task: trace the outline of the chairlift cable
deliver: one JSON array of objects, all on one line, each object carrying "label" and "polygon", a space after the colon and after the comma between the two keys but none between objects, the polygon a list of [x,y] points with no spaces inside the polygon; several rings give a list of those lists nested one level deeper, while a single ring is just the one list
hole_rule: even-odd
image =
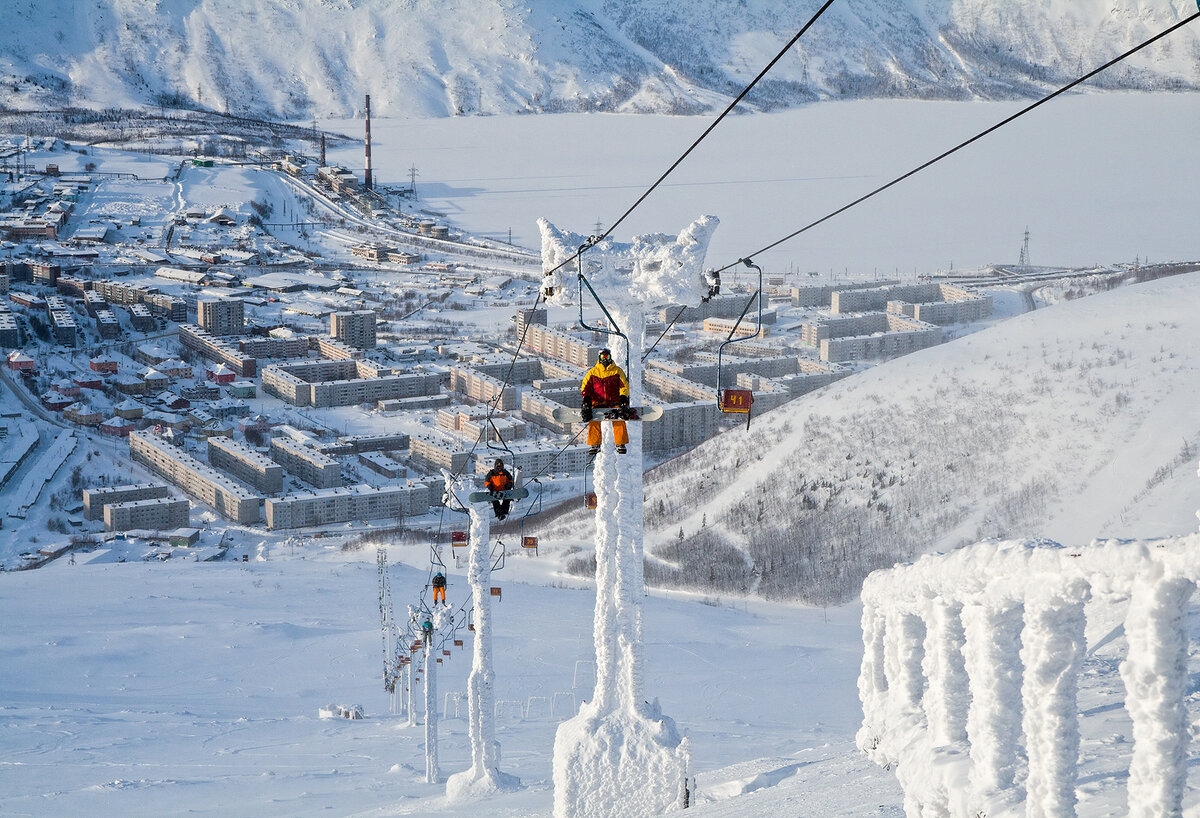
[{"label": "chairlift cable", "polygon": [[663,331],[649,348],[642,356],[641,361],[644,363],[657,345],[681,316],[686,309],[688,305],[683,305],[669,324],[665,327]]},{"label": "chairlift cable", "polygon": [[763,78],[792,48],[816,21],[833,4],[834,0],[827,0],[822,6],[787,43],[778,53],[714,120],[704,131],[667,169],[621,216],[599,235],[590,237],[588,243],[573,256],[566,259],[544,274],[553,274],[581,255],[584,249],[597,243],[610,235],[690,154],[747,95]]},{"label": "chairlift cable", "polygon": [[[926,169],[1066,92],[1151,45],[1200,17],[1200,10],[1161,32],[1037,101],[928,161],[821,218],[748,255],[753,257],[768,251],[827,221]],[[743,260],[739,259],[716,270],[717,274],[735,267]]]}]

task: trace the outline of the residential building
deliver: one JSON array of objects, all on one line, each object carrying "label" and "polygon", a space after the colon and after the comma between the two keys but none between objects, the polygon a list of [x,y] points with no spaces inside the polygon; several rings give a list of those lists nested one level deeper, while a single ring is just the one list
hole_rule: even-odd
[{"label": "residential building", "polygon": [[281,493],[283,489],[283,468],[270,458],[243,442],[221,436],[214,436],[207,439],[208,459],[210,464],[217,469],[228,472],[264,495],[272,495]]},{"label": "residential building", "polygon": [[190,514],[190,502],[185,498],[160,498],[123,502],[105,505],[103,509],[105,530],[110,531],[146,530],[155,531],[168,531],[187,526]]},{"label": "residential building", "polygon": [[158,483],[141,483],[82,490],[84,520],[102,520],[104,516],[103,509],[105,505],[109,504],[168,497],[170,493],[167,485]]},{"label": "residential building", "polygon": [[133,458],[178,486],[184,491],[230,519],[242,524],[259,522],[259,507],[262,499],[234,480],[227,477],[151,432],[141,431],[129,435],[130,453]]}]

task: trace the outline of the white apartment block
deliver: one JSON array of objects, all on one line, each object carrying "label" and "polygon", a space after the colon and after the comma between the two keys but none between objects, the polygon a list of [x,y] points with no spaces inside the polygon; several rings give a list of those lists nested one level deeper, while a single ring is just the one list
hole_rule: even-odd
[{"label": "white apartment block", "polygon": [[238,299],[227,299],[203,298],[197,300],[197,321],[199,326],[207,332],[215,336],[236,335],[241,335],[245,331],[244,314],[244,303]]},{"label": "white apartment block", "polygon": [[318,488],[332,488],[342,486],[340,461],[316,449],[301,444],[287,437],[273,436],[270,442],[270,456],[287,471],[306,483]]},{"label": "white apartment block", "polygon": [[991,296],[981,296],[961,288],[945,284],[929,283],[834,292],[831,298],[831,313],[838,314],[883,311],[902,315],[929,323],[946,324],[986,317],[991,314]]},{"label": "white apartment block", "polygon": [[288,364],[269,365],[262,370],[263,390],[293,405],[323,407],[376,403],[383,400],[435,395],[440,391],[444,378],[440,373],[399,374],[394,370],[373,362],[355,359],[338,360],[305,361]]},{"label": "white apartment block", "polygon": [[[819,346],[821,360],[834,362],[898,356],[936,345],[941,342],[941,330],[933,325],[889,313],[870,313],[863,315],[819,319],[816,326],[818,336],[822,335]],[[806,324],[801,331],[808,330],[811,325]]]},{"label": "white apartment block", "polygon": [[262,498],[228,477],[150,432],[134,431],[128,437],[131,457],[176,485],[189,495],[210,506],[226,517],[242,524],[259,522],[259,506]]},{"label": "white apartment block", "polygon": [[579,408],[581,399],[578,387],[565,389],[524,391],[521,397],[521,411],[524,418],[541,426],[561,434],[573,434],[573,424],[561,422],[553,418],[553,410],[564,407]]},{"label": "white apartment block", "polygon": [[363,350],[335,338],[329,337],[317,336],[316,341],[318,352],[324,359],[339,361],[359,358],[363,357]]},{"label": "white apartment block", "polygon": [[415,435],[410,438],[409,458],[433,471],[445,469],[453,473],[461,473],[467,469],[471,453],[466,449],[448,442],[423,435]]},{"label": "white apartment block", "polygon": [[283,486],[283,468],[268,457],[245,443],[231,438],[218,436],[207,439],[207,454],[210,465],[218,469],[229,473],[253,487],[259,492],[266,495],[281,494]]},{"label": "white apartment block", "polygon": [[104,506],[110,504],[169,497],[170,489],[163,483],[141,483],[82,490],[82,495],[85,520],[102,520],[104,516]]},{"label": "white apartment block", "polygon": [[185,323],[179,325],[178,337],[183,346],[196,351],[208,360],[224,363],[240,377],[253,377],[257,370],[257,361],[255,357],[244,352],[234,345],[197,326]]},{"label": "white apartment block", "polygon": [[[703,321],[702,327],[703,331],[737,339],[741,339],[754,337],[763,338],[769,336],[769,327],[766,321],[759,326],[755,316],[743,320],[720,318],[708,318]],[[735,326],[737,331],[733,333]]]},{"label": "white apartment block", "polygon": [[874,289],[899,285],[900,281],[896,279],[888,279],[854,284],[832,284],[790,288],[792,306],[801,307],[830,307],[833,293],[865,289]]},{"label": "white apartment block", "polygon": [[501,410],[517,409],[519,392],[517,388],[496,378],[466,367],[456,366],[450,369],[450,389],[464,395],[469,399],[492,405]]},{"label": "white apartment block", "polygon": [[137,500],[110,504],[103,506],[105,531],[127,531],[131,530],[168,531],[187,526],[189,521],[190,503],[184,498],[162,498]]},{"label": "white apartment block", "polygon": [[659,420],[640,424],[643,431],[643,450],[648,451],[667,451],[685,447],[692,448],[715,434],[720,430],[719,419],[721,415],[717,407],[715,393],[706,400],[664,405],[664,414]]},{"label": "white apartment block", "polygon": [[588,464],[589,447],[582,443],[561,448],[551,444],[534,444],[510,446],[511,452],[488,452],[486,456],[477,457],[475,467],[475,474],[482,477],[490,471],[496,458],[502,459],[509,470],[513,472],[519,482],[523,475],[537,476],[549,473],[580,473]]},{"label": "white apartment block", "polygon": [[347,345],[360,349],[374,349],[376,345],[376,329],[377,317],[376,312],[369,310],[335,312],[330,314],[330,336]]},{"label": "white apartment block", "polygon": [[269,529],[282,529],[379,519],[398,519],[404,516],[419,516],[428,512],[431,495],[428,485],[417,484],[412,486],[375,488],[365,485],[349,486],[275,497],[266,499],[266,524]]},{"label": "white apartment block", "polygon": [[529,324],[524,333],[522,349],[531,353],[556,358],[585,369],[590,368],[596,361],[603,345],[581,339],[564,331],[536,324]]}]

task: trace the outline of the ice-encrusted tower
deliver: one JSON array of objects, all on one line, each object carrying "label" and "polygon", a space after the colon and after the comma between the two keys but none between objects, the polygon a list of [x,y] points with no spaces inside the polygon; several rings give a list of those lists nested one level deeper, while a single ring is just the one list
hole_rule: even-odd
[{"label": "ice-encrusted tower", "polygon": [[[619,456],[611,444],[611,424],[605,424],[605,443],[595,462],[597,594],[594,621],[596,684],[594,694],[576,716],[560,725],[554,746],[555,818],[628,818],[657,815],[681,806],[689,764],[689,749],[671,719],[643,697],[642,599],[643,595],[642,430],[637,422],[629,424],[629,454]],[[580,292],[578,261],[582,260],[582,272],[629,343],[612,336],[609,346],[629,378],[631,405],[642,405],[641,364],[646,306],[662,302],[697,305],[708,292],[702,265],[717,218],[704,215],[676,236],[661,234],[638,236],[629,245],[603,239],[574,259],[586,237],[559,229],[540,219],[544,269],[551,271],[542,283],[550,306],[574,306]]]}]

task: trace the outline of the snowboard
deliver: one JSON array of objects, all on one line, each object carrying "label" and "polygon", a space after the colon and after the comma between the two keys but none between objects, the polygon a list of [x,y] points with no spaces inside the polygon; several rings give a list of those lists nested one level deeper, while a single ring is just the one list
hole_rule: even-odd
[{"label": "snowboard", "polygon": [[[593,409],[593,420],[600,421],[609,420],[607,421],[619,420],[649,422],[657,420],[662,417],[663,411],[662,406],[644,406],[642,407],[631,407],[626,410],[631,416],[624,418],[620,416],[621,408],[617,407]],[[553,416],[556,421],[580,423],[584,422],[581,415],[581,410],[561,407],[553,410]]]},{"label": "snowboard", "polygon": [[529,490],[525,488],[521,487],[501,492],[480,491],[470,493],[468,497],[469,502],[474,503],[494,501],[513,500],[523,499],[529,496]]}]

